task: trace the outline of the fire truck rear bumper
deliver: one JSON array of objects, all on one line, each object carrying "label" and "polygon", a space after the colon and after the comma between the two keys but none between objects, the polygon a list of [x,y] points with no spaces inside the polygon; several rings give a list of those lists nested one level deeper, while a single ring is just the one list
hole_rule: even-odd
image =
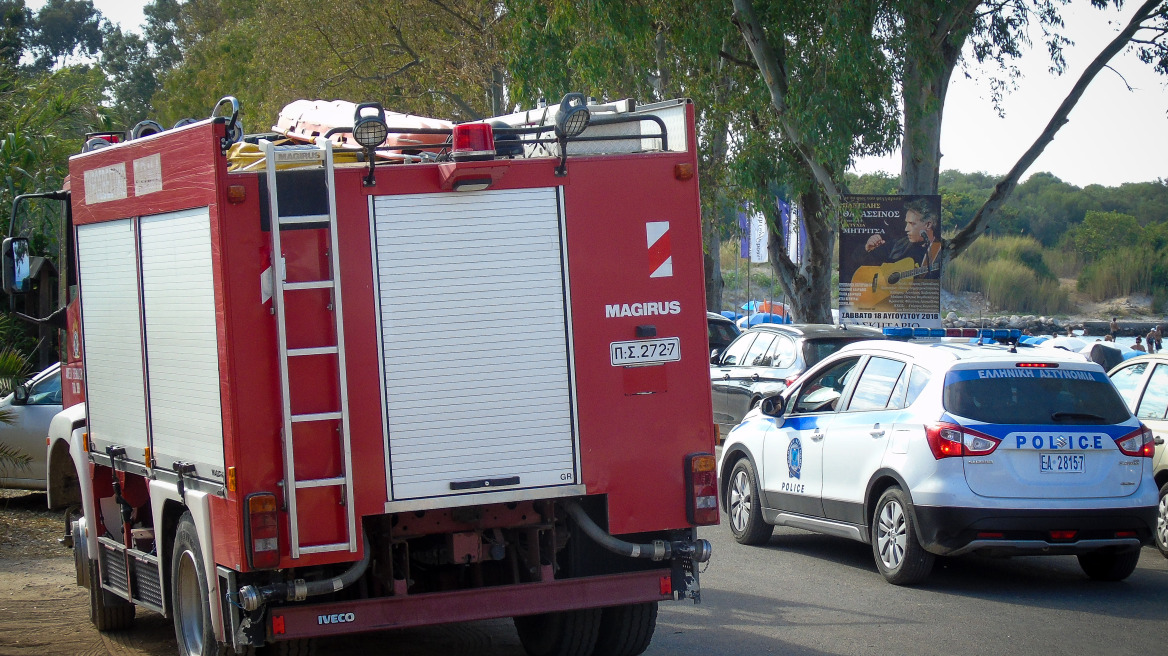
[{"label": "fire truck rear bumper", "polygon": [[279,607],[272,607],[268,617],[268,640],[276,641],[404,628],[452,622],[470,621],[673,599],[671,570],[667,568],[633,573],[484,588],[407,596]]}]

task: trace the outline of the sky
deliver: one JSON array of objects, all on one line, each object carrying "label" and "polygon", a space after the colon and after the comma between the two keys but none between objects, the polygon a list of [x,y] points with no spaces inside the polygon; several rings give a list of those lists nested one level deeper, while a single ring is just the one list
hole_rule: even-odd
[{"label": "sky", "polygon": [[[1076,43],[1065,50],[1069,71],[1057,77],[1048,72],[1049,61],[1036,26],[1032,35],[1035,45],[1017,64],[1022,73],[1016,90],[1007,95],[1002,104],[1005,116],[1000,118],[992,103],[985,74],[970,67],[968,79],[959,67],[951,80],[942,127],[942,169],[1004,175],[1039,134],[1086,66],[1124,24],[1140,3],[1129,0],[1124,11],[1091,9],[1084,0],[1076,0],[1062,11],[1066,26],[1062,33]],[[1074,185],[1100,184],[1109,186],[1168,178],[1168,99],[1167,78],[1158,74],[1128,51],[1112,60],[1112,69],[1100,71],[1054,140],[1024,176],[1045,170]],[[126,29],[140,32],[146,0],[94,0],[94,5],[107,18]],[[858,173],[881,171],[899,173],[900,152],[887,157],[858,160],[853,170]],[[43,0],[30,0],[27,5],[36,11]]]}]

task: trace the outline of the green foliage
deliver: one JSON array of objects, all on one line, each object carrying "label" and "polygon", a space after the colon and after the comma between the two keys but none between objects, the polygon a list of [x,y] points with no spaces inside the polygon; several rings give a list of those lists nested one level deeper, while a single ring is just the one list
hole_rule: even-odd
[{"label": "green foliage", "polygon": [[33,67],[38,70],[47,71],[56,66],[61,66],[72,56],[95,56],[102,46],[101,15],[94,7],[92,0],[47,0],[30,22],[27,44],[35,58]]},{"label": "green foliage", "polygon": [[986,236],[972,243],[962,255],[948,263],[944,269],[942,285],[952,292],[978,291],[983,293],[995,311],[1055,314],[1068,311],[1070,307],[1069,298],[1048,266],[1041,246],[1036,240],[1026,237],[1000,237]]},{"label": "green foliage", "polygon": [[1168,286],[1168,250],[1158,250],[1147,244],[1140,244],[1110,251],[1099,256],[1097,260],[1084,267],[1078,281],[1079,290],[1087,294],[1094,300],[1099,301],[1131,294],[1135,292],[1153,294],[1162,293]]},{"label": "green foliage", "polygon": [[995,259],[980,265],[964,258],[964,254],[947,264],[944,274],[943,286],[953,292],[978,291],[984,294],[993,311],[1057,314],[1070,310],[1070,303],[1066,292],[1060,288],[1058,281],[1042,278],[1026,265],[1009,259]]},{"label": "green foliage", "polygon": [[1108,251],[1126,251],[1143,240],[1144,232],[1133,216],[1112,212],[1088,211],[1082,223],[1067,232],[1066,238],[1071,247],[1088,261],[1094,261]]}]

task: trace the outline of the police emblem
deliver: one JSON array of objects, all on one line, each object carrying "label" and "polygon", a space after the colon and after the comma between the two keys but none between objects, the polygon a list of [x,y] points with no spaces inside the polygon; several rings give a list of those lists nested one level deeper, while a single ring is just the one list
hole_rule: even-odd
[{"label": "police emblem", "polygon": [[800,479],[802,461],[802,449],[800,439],[795,437],[791,441],[788,447],[787,454],[787,461],[790,478]]}]

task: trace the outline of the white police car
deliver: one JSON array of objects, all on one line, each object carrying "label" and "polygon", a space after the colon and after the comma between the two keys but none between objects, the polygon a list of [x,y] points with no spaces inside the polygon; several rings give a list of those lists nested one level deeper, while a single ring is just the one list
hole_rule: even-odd
[{"label": "white police car", "polygon": [[1153,435],[1130,412],[1100,366],[1060,350],[993,345],[872,341],[852,344],[809,370],[780,395],[768,398],[728,435],[719,461],[720,491],[733,535],[741,544],[765,544],[778,524],[871,543],[880,574],[893,584],[911,584],[927,577],[936,555],[1076,554],[1083,571],[1094,580],[1122,580],[1134,572],[1142,545],[1150,540],[1157,515],[1157,489],[1152,476]]}]

